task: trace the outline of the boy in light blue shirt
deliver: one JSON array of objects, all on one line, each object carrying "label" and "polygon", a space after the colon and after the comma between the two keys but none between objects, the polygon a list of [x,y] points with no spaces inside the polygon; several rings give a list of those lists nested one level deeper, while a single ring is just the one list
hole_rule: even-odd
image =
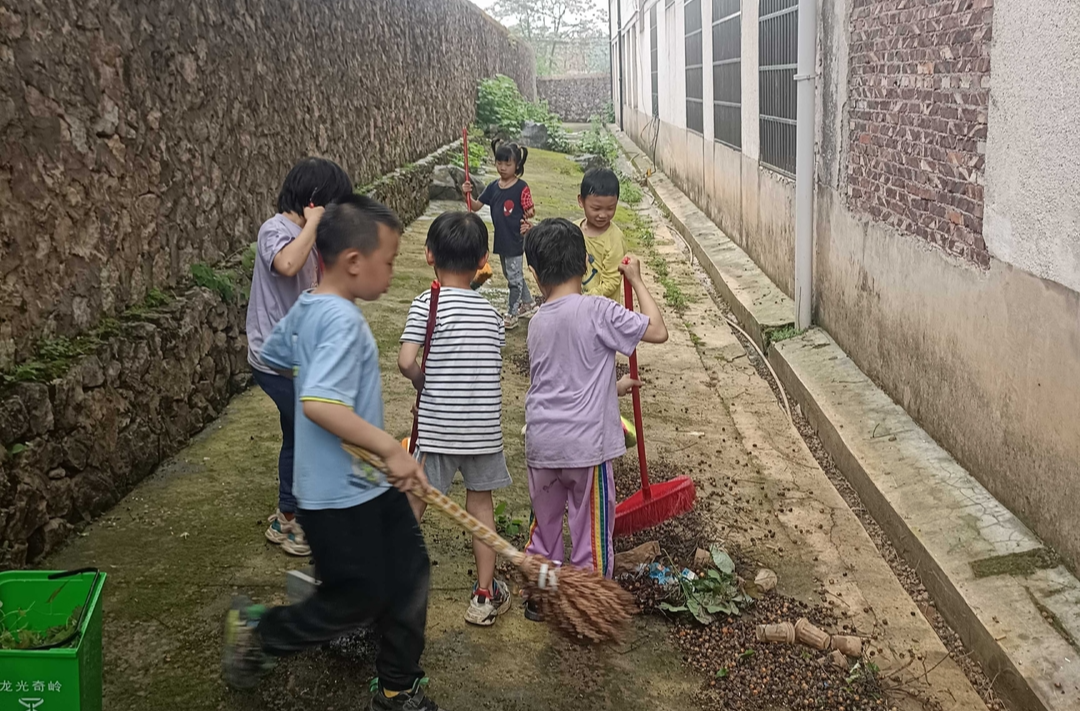
[{"label": "boy in light blue shirt", "polygon": [[[226,681],[235,688],[251,688],[271,666],[272,659],[316,647],[374,622],[382,637],[376,665],[380,683],[370,706],[375,711],[400,709],[439,711],[419,683],[425,674],[418,664],[423,650],[429,581],[429,563],[423,539],[404,492],[421,492],[428,485],[421,466],[383,429],[383,408],[377,344],[354,300],[375,301],[388,289],[401,235],[401,224],[390,210],[369,198],[352,195],[328,206],[318,226],[316,245],[327,269],[318,288],[303,294],[278,324],[261,351],[261,361],[281,372],[293,374],[296,397],[294,492],[298,503],[297,515],[310,546],[321,582],[314,594],[299,604],[266,610],[244,598],[235,598],[226,623],[226,646],[223,661]],[[344,451],[341,443],[349,442],[375,453],[385,462],[385,475]]]}]

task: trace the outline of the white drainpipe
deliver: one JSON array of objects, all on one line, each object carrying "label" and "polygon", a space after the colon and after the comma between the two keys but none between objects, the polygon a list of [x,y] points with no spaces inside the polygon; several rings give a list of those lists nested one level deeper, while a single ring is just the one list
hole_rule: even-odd
[{"label": "white drainpipe", "polygon": [[795,270],[795,326],[799,331],[811,326],[812,299],[812,271],[814,215],[815,104],[816,93],[817,0],[798,0],[798,61],[796,79],[797,85],[796,205]]}]

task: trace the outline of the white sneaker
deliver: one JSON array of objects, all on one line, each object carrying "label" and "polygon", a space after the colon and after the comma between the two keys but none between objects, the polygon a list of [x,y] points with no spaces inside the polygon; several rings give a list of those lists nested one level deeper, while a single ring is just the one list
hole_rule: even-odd
[{"label": "white sneaker", "polygon": [[504,320],[504,330],[512,330],[518,326],[519,321],[519,317],[515,315],[510,316],[506,316]]},{"label": "white sneaker", "polygon": [[539,310],[539,306],[534,302],[527,306],[523,304],[519,306],[518,317],[525,320],[531,319]]},{"label": "white sneaker", "polygon": [[265,533],[265,537],[272,543],[280,545],[285,543],[293,529],[293,522],[286,519],[284,515],[278,510],[267,519],[270,524]]},{"label": "white sneaker", "polygon": [[306,537],[298,521],[295,520],[291,522],[291,531],[286,539],[281,545],[283,551],[290,555],[300,557],[306,557],[311,555],[311,550],[306,541]]},{"label": "white sneaker", "polygon": [[509,590],[506,584],[494,579],[492,586],[492,594],[480,589],[475,585],[468,609],[464,617],[467,623],[479,626],[489,626],[493,625],[497,617],[509,609],[511,602]]}]

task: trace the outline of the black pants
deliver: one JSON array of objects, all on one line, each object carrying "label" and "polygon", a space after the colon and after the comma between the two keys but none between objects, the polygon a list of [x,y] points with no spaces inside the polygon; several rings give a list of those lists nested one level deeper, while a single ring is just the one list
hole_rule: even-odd
[{"label": "black pants", "polygon": [[264,650],[272,656],[283,656],[326,643],[372,622],[382,637],[376,667],[382,686],[392,691],[409,690],[424,674],[419,662],[423,650],[430,576],[429,561],[423,538],[405,495],[393,489],[368,502],[349,509],[299,510],[297,514],[311,548],[321,583],[314,594],[299,604],[268,610],[258,628]]}]

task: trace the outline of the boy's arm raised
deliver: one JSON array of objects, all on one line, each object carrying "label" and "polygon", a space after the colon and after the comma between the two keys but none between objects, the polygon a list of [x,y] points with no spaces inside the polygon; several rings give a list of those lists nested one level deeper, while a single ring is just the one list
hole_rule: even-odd
[{"label": "boy's arm raised", "polygon": [[665,343],[668,338],[668,331],[664,321],[662,313],[646,286],[640,271],[640,263],[638,259],[632,256],[627,256],[620,265],[619,269],[633,288],[638,300],[640,312],[649,318],[649,325],[642,338],[645,343]]},{"label": "boy's arm raised", "polygon": [[396,489],[421,493],[428,485],[422,465],[410,456],[396,439],[383,430],[369,423],[344,404],[302,399],[303,413],[309,420],[343,440],[368,450],[380,457],[385,462],[387,479]]},{"label": "boy's arm raised", "polygon": [[295,276],[301,269],[306,262],[315,243],[317,226],[324,211],[324,207],[304,207],[304,214],[306,223],[298,236],[275,255],[273,261],[273,268],[280,274],[287,277]]}]

